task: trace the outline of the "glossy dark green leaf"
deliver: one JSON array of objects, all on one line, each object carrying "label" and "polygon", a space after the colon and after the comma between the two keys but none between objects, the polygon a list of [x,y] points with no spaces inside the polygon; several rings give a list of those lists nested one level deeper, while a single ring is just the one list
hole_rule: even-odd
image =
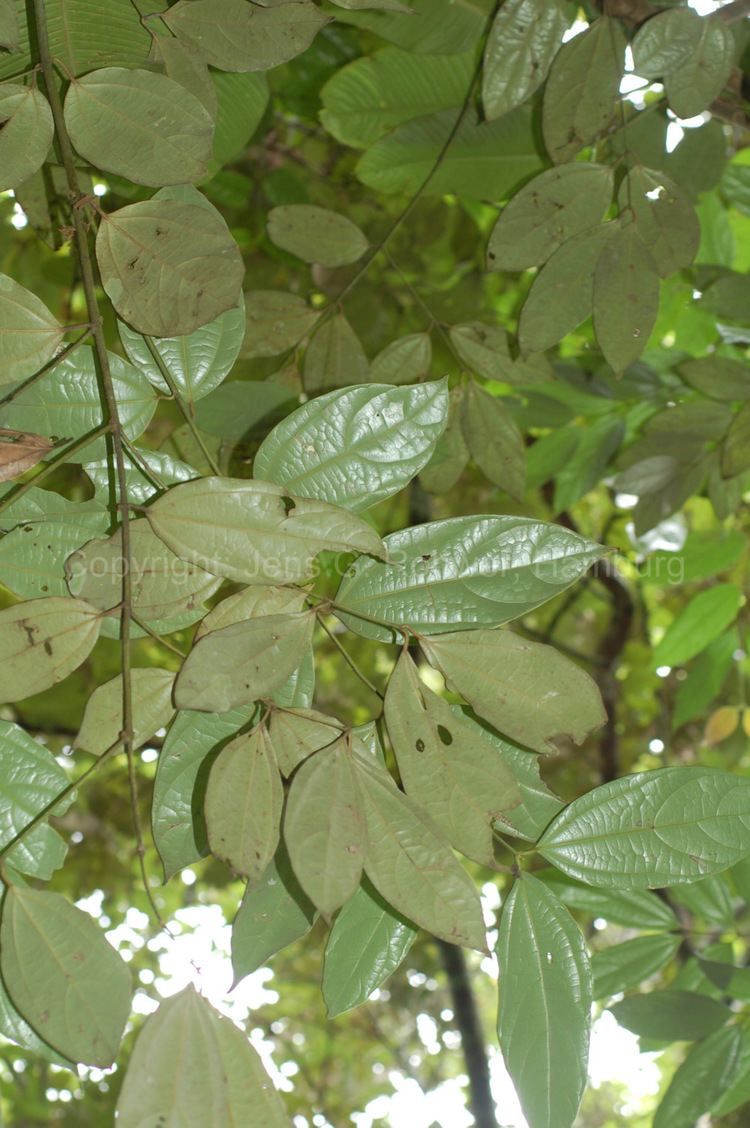
[{"label": "glossy dark green leaf", "polygon": [[170,29],[180,38],[200,49],[210,64],[226,71],[250,71],[267,70],[293,58],[305,50],[329,19],[309,0],[294,0],[288,3],[266,7],[250,6],[242,0],[178,0],[162,18]]},{"label": "glossy dark green leaf", "polygon": [[446,380],[436,382],[396,388],[370,383],[366,387],[341,389],[307,402],[280,422],[261,444],[254,463],[254,474],[259,478],[278,483],[298,495],[334,503],[358,513],[404,488],[428,461],[445,426],[448,404]]},{"label": "glossy dark green leaf", "polygon": [[485,45],[482,79],[482,103],[488,119],[492,120],[506,113],[522,103],[544,82],[550,65],[559,48],[562,35],[569,23],[569,15],[558,0],[511,0],[501,6],[494,20]]},{"label": "glossy dark green leaf", "polygon": [[670,989],[630,996],[612,1005],[610,1009],[620,1025],[642,1037],[664,1041],[690,1041],[704,1037],[716,1030],[726,1022],[731,1013],[727,1007],[711,998],[697,992]]},{"label": "glossy dark green leaf", "polygon": [[652,936],[637,937],[594,953],[591,962],[591,967],[594,978],[594,999],[602,999],[637,986],[663,968],[676,953],[681,943],[680,935],[657,934]]},{"label": "glossy dark green leaf", "polygon": [[597,342],[605,358],[616,373],[621,373],[640,356],[648,341],[657,318],[659,306],[659,280],[654,261],[635,224],[617,228],[603,246],[594,272],[593,299],[594,326]]},{"label": "glossy dark green leaf", "polygon": [[213,122],[211,115],[199,99],[168,76],[144,69],[102,68],[70,83],[65,100],[65,123],[75,150],[94,166],[139,183],[155,187],[199,181],[205,176],[212,150]]},{"label": "glossy dark green leaf", "polygon": [[417,935],[417,929],[388,905],[366,879],[350,900],[343,906],[331,930],[326,947],[322,989],[329,1017],[334,1017],[358,1006],[386,981],[407,955]]},{"label": "glossy dark green leaf", "polygon": [[295,583],[307,579],[316,554],[324,550],[383,555],[382,543],[375,531],[360,518],[325,502],[290,497],[282,487],[263,481],[212,477],[174,487],[152,504],[146,513],[155,533],[182,558],[238,582],[276,584]]},{"label": "glossy dark green leaf", "polygon": [[542,855],[564,872],[589,884],[616,889],[641,889],[689,883],[729,868],[750,852],[750,781],[717,769],[673,767],[632,774],[603,785],[570,803],[551,823],[537,844]]},{"label": "glossy dark green leaf", "polygon": [[208,853],[208,841],[203,812],[205,793],[210,765],[224,742],[253,719],[256,709],[255,704],[223,714],[180,711],[171,726],[159,755],[155,780],[151,815],[154,840],[164,867],[165,881],[182,869],[191,865]]},{"label": "glossy dark green leaf", "polygon": [[736,630],[732,629],[721,635],[704,649],[691,667],[685,680],[680,682],[676,695],[672,721],[673,731],[702,714],[718,694],[734,662],[734,654],[739,645],[739,638]]},{"label": "glossy dark green leaf", "polygon": [[555,739],[566,736],[578,745],[605,722],[606,715],[598,688],[588,674],[553,648],[528,641],[506,630],[482,630],[448,634],[420,639],[420,644],[429,662],[443,673],[448,688],[462,695],[481,717],[488,721],[502,734],[522,745],[542,753],[556,753]]},{"label": "glossy dark green leaf", "polygon": [[313,925],[316,915],[315,908],[303,891],[292,870],[286,849],[281,842],[273,860],[257,883],[249,882],[232,926],[232,962],[235,984],[261,966],[271,956],[307,934]]},{"label": "glossy dark green leaf", "polygon": [[357,783],[367,828],[365,871],[376,890],[390,905],[417,925],[448,941],[486,951],[485,932],[480,904],[474,884],[454,857],[449,844],[419,806],[398,790],[386,770],[375,761],[356,756]]},{"label": "glossy dark green leaf", "polygon": [[481,730],[467,722],[419,679],[417,666],[405,650],[398,661],[389,681],[385,701],[385,719],[404,789],[428,814],[457,850],[484,865],[491,865],[494,858],[492,822],[521,802],[521,793],[511,770],[497,750],[481,737]]},{"label": "glossy dark green leaf", "polygon": [[212,854],[228,864],[233,873],[243,874],[253,883],[261,880],[278,847],[283,799],[283,789],[273,750],[262,727],[257,727],[249,733],[238,736],[222,749],[211,767],[205,801],[205,815],[209,844]]},{"label": "glossy dark green leaf", "polygon": [[491,234],[487,252],[489,270],[522,270],[542,263],[569,238],[596,226],[600,222],[611,202],[613,189],[613,172],[609,167],[597,164],[575,163],[550,169],[535,177],[514,195],[502,212]]},{"label": "glossy dark green leaf", "polygon": [[306,894],[324,916],[328,916],[352,896],[360,882],[366,846],[364,818],[356,778],[350,741],[343,737],[319,750],[302,764],[293,777],[285,811],[283,829],[284,839],[295,875]]},{"label": "glossy dark green leaf", "polygon": [[523,497],[525,480],[525,449],[522,436],[510,412],[500,398],[493,396],[475,382],[471,382],[466,389],[462,404],[462,428],[467,447],[473,459],[489,480],[519,501]]},{"label": "glossy dark green leaf", "polygon": [[746,1028],[740,1028],[740,1050],[735,1073],[725,1078],[721,1076],[721,1069],[717,1071],[723,1082],[723,1089],[722,1094],[713,1104],[711,1111],[718,1116],[723,1116],[739,1107],[750,1100],[750,1032]]},{"label": "glossy dark green leaf", "polygon": [[[203,398],[219,386],[230,371],[239,354],[245,331],[245,316],[243,306],[227,311],[211,322],[191,334],[172,338],[154,338],[151,342],[159,354],[175,385],[188,404]],[[162,394],[170,394],[169,389],[145,339],[122,322],[118,325],[121,342],[131,361]]]},{"label": "glossy dark green leaf", "polygon": [[46,99],[35,85],[24,86],[13,83],[4,83],[0,88],[0,120],[2,126],[0,140],[0,190],[5,191],[21,184],[38,171],[47,157],[51,146],[54,130],[51,109]]},{"label": "glossy dark green leaf", "polygon": [[307,348],[305,355],[303,375],[305,391],[311,396],[328,388],[344,387],[349,385],[366,383],[369,378],[369,364],[360,340],[345,316],[340,313],[328,319],[316,332]]},{"label": "glossy dark green leaf", "polygon": [[500,992],[498,1035],[503,1057],[528,1122],[536,1128],[571,1128],[586,1084],[592,996],[592,979],[588,956],[581,932],[564,906],[543,884],[527,873],[515,882],[502,908],[497,948]]},{"label": "glossy dark green leaf", "polygon": [[289,1122],[281,1100],[248,1038],[231,1020],[217,1012],[193,987],[189,987],[161,1002],[157,1011],[150,1015],[138,1036],[117,1103],[117,1122],[125,1128],[139,1128],[162,1121],[166,1124],[253,1124],[260,1128],[288,1128]]},{"label": "glossy dark green leaf", "polygon": [[[0,848],[6,848],[40,811],[44,810],[68,784],[68,778],[49,750],[17,725],[5,720],[0,720]],[[47,881],[56,869],[63,864],[67,851],[67,844],[54,828],[45,821],[27,835],[8,855],[8,862],[18,871]]]},{"label": "glossy dark green leaf", "polygon": [[104,216],[97,233],[96,254],[104,289],[120,317],[138,332],[159,337],[170,337],[192,333],[236,305],[242,283],[244,268],[239,250],[225,222],[215,209],[165,198],[131,204]]},{"label": "glossy dark green leaf", "polygon": [[555,164],[564,163],[599,136],[607,127],[614,113],[615,104],[624,67],[625,37],[619,22],[606,16],[601,16],[580,33],[562,45],[552,64],[544,92],[542,126],[546,148]]},{"label": "glossy dark green leaf", "polygon": [[362,231],[344,215],[312,205],[292,204],[273,208],[268,215],[267,228],[269,237],[275,245],[308,263],[317,263],[329,267],[337,267],[358,261],[368,249],[369,243]]},{"label": "glossy dark green leaf", "polygon": [[26,601],[0,611],[0,702],[17,701],[50,688],[62,680],[85,661],[100,635],[101,612],[82,600],[59,597],[50,597]]},{"label": "glossy dark green leaf", "polygon": [[521,616],[565,589],[588,570],[603,553],[601,547],[561,527],[527,518],[484,516],[450,518],[417,526],[386,537],[384,543],[390,564],[372,560],[357,561],[344,576],[335,600],[351,613],[344,616],[348,626],[365,637],[393,641],[396,632],[367,621],[372,617],[386,624],[407,624],[426,635],[478,625],[497,625]]},{"label": "glossy dark green leaf", "polygon": [[655,1113],[653,1123],[654,1128],[690,1128],[723,1097],[738,1077],[742,1063],[743,1031],[739,1026],[728,1026],[714,1032],[702,1042],[692,1048],[674,1075]]},{"label": "glossy dark green leaf", "polygon": [[664,665],[673,666],[683,664],[699,653],[719,636],[734,622],[742,601],[742,593],[735,584],[723,583],[701,591],[687,604],[671,624],[653,652],[652,661],[654,667]]},{"label": "glossy dark green leaf", "polygon": [[693,11],[688,8],[678,8],[658,12],[641,24],[633,39],[632,46],[634,67],[637,74],[645,78],[662,78],[669,75],[687,61],[699,45],[703,20]]},{"label": "glossy dark green leaf", "polygon": [[606,890],[587,885],[552,867],[537,871],[536,876],[551,888],[559,899],[569,907],[612,922],[637,929],[671,931],[677,927],[675,914],[670,906],[656,894],[643,890],[612,889]]},{"label": "glossy dark green leaf", "polygon": [[58,894],[13,886],[5,892],[0,929],[0,968],[13,1004],[22,1016],[56,1050],[73,1061],[101,1067],[111,1066],[117,1055],[125,1024],[130,1012],[132,990],[130,973],[125,963],[106,939],[102,930],[89,915],[71,904]]},{"label": "glossy dark green leaf", "polygon": [[704,111],[721,93],[731,73],[734,61],[735,47],[733,35],[728,25],[718,17],[700,19],[700,35],[697,42],[676,67],[670,70],[665,79],[665,89],[670,108],[681,118],[690,118]]}]

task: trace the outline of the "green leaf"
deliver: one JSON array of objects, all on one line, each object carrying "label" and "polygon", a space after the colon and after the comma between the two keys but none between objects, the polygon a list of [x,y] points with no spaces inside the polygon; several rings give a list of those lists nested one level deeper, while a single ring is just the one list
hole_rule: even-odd
[{"label": "green leaf", "polygon": [[561,38],[569,23],[569,15],[557,0],[511,0],[501,6],[495,17],[485,46],[482,77],[482,102],[488,121],[497,118],[518,106],[533,94],[545,80],[550,66],[560,46]]},{"label": "green leaf", "polygon": [[542,130],[547,151],[555,164],[565,163],[597,138],[607,127],[612,119],[624,66],[625,37],[619,21],[601,15],[585,30],[563,44],[552,63],[544,94],[542,118]]},{"label": "green leaf", "polygon": [[246,358],[275,356],[285,352],[294,346],[305,337],[317,320],[319,314],[309,307],[304,299],[294,294],[277,291],[251,291],[245,295],[246,316],[247,322],[241,355]]},{"label": "green leaf", "polygon": [[248,733],[238,736],[222,749],[211,767],[205,801],[205,815],[209,844],[212,854],[227,864],[233,872],[247,876],[252,884],[261,880],[278,847],[283,800],[283,789],[273,750],[261,726]]},{"label": "green leaf", "polygon": [[416,938],[417,930],[411,923],[391,908],[366,879],[350,900],[344,905],[331,930],[326,947],[322,989],[329,1017],[334,1017],[358,1006],[386,981],[404,959]]},{"label": "green leaf", "polygon": [[[0,86],[0,122],[2,126],[0,133],[0,191],[14,188],[36,173],[47,157],[53,139],[54,127],[51,110],[47,101],[35,86],[25,87],[11,82]],[[2,18],[0,14],[0,36],[2,33]]]},{"label": "green leaf", "polygon": [[690,991],[670,989],[630,996],[616,1003],[609,1008],[619,1024],[641,1037],[663,1041],[689,1041],[705,1037],[724,1024],[730,1016],[730,1011],[726,1006],[705,995]]},{"label": "green leaf", "polygon": [[15,0],[3,0],[0,4],[0,45],[7,51],[14,52],[20,50],[20,24],[16,7]]},{"label": "green leaf", "polygon": [[44,303],[31,292],[5,274],[0,274],[0,361],[2,368],[0,375],[0,385],[12,384],[25,379],[33,374],[53,357],[63,336],[63,328]]},{"label": "green leaf", "polygon": [[299,664],[300,655],[309,647],[316,621],[316,612],[311,610],[294,614],[264,616],[239,622],[205,634],[196,642],[182,666],[177,678],[174,695],[177,707],[222,713],[267,696],[283,684]]},{"label": "green leaf", "polygon": [[495,747],[483,739],[480,730],[464,721],[461,714],[453,711],[448,703],[434,693],[421,681],[414,660],[404,650],[391,675],[385,699],[385,719],[404,789],[425,811],[458,851],[484,865],[492,865],[494,858],[492,822],[521,801],[521,794],[512,772]]},{"label": "green leaf", "polygon": [[687,907],[693,915],[703,917],[704,920],[730,927],[734,921],[734,909],[728,884],[724,875],[715,875],[689,885],[677,887],[671,894],[676,902]]},{"label": "green leaf", "polygon": [[216,88],[204,57],[200,51],[175,37],[164,35],[153,39],[151,55],[154,61],[161,64],[166,75],[200,101],[214,123],[217,115],[218,103]]},{"label": "green leaf", "polygon": [[234,974],[234,985],[260,967],[273,955],[309,932],[317,915],[314,907],[303,891],[292,870],[285,847],[281,842],[275,856],[258,883],[249,882],[232,926],[232,963]]},{"label": "green leaf", "polygon": [[359,339],[344,315],[338,314],[324,322],[316,332],[306,350],[304,364],[304,385],[307,395],[313,395],[326,388],[366,383],[369,379],[369,366],[366,355]]},{"label": "green leaf", "polygon": [[653,667],[665,665],[672,666],[684,664],[717,638],[734,622],[742,602],[742,593],[735,584],[726,583],[713,586],[695,595],[671,624],[651,655]]},{"label": "green leaf", "polygon": [[0,566],[4,585],[17,595],[27,599],[49,595],[62,596],[69,594],[65,581],[64,564],[70,554],[93,535],[105,532],[109,524],[109,515],[103,505],[96,501],[73,503],[55,492],[33,487],[0,514],[0,526],[11,528],[0,540]]},{"label": "green leaf", "polygon": [[638,937],[596,952],[592,957],[591,966],[594,978],[594,999],[601,999],[633,988],[660,971],[676,953],[681,943],[679,935],[658,935]]},{"label": "green leaf", "polygon": [[[97,0],[94,20],[90,0],[45,0],[45,12],[51,56],[65,68],[65,74],[82,74],[104,65],[140,66],[148,59],[151,37],[141,22],[138,11],[132,3],[124,6],[120,0]],[[29,34],[24,8],[17,2],[17,7],[21,16],[19,52],[0,61],[0,78],[12,76],[37,63],[36,48],[32,56],[29,47]]]},{"label": "green leaf", "polygon": [[635,224],[623,227],[617,226],[603,246],[595,268],[593,284],[593,310],[596,339],[605,358],[616,373],[621,373],[640,356],[652,332],[659,311],[659,279],[654,261]]},{"label": "green leaf", "polygon": [[265,75],[256,73],[237,74],[220,71],[211,71],[218,98],[218,106],[214,137],[214,154],[211,169],[215,172],[242,154],[256,131],[265,113],[269,98],[269,89]]},{"label": "green leaf", "polygon": [[415,383],[422,380],[429,372],[432,359],[431,337],[427,331],[408,335],[391,342],[375,357],[370,366],[370,378],[373,383],[380,383],[401,385]]},{"label": "green leaf", "polygon": [[653,1123],[654,1128],[690,1128],[723,1097],[738,1077],[742,1060],[743,1032],[739,1026],[728,1026],[714,1032],[704,1041],[693,1047],[674,1075],[655,1113]]},{"label": "green leaf", "polygon": [[750,319],[748,311],[748,299],[750,295],[750,276],[733,272],[724,274],[706,288],[698,303],[700,308],[724,320],[732,323],[747,324]]},{"label": "green leaf", "polygon": [[96,237],[96,256],[104,288],[118,314],[137,331],[158,337],[168,337],[189,334],[236,305],[244,273],[240,252],[224,221],[216,210],[165,198],[133,203],[102,217]]},{"label": "green leaf", "polygon": [[161,1002],[157,1011],[148,1017],[137,1038],[117,1103],[117,1123],[124,1128],[143,1128],[147,1125],[168,1124],[252,1124],[258,1128],[288,1128],[289,1124],[281,1099],[266,1073],[260,1059],[245,1035],[231,1020],[219,1013],[190,985],[178,994]]},{"label": "green leaf", "polygon": [[280,409],[297,399],[298,375],[293,369],[288,369],[261,381],[232,380],[218,387],[196,405],[195,417],[200,430],[210,436],[214,436],[225,444],[237,443],[241,440],[254,442],[258,434],[266,434],[265,420],[269,417],[276,418]]},{"label": "green leaf", "polygon": [[287,799],[283,827],[284,839],[295,875],[306,894],[326,918],[353,895],[361,879],[366,839],[363,813],[361,809],[350,742],[344,736],[304,761],[295,773]]},{"label": "green leaf", "polygon": [[[243,305],[222,314],[215,320],[190,334],[178,337],[152,340],[152,344],[159,354],[180,394],[189,405],[201,399],[219,386],[232,368],[239,354],[245,331],[245,315]],[[152,354],[145,339],[120,321],[118,328],[122,344],[130,360],[160,393],[169,395],[170,391]]]},{"label": "green leaf", "polygon": [[161,17],[175,35],[199,49],[210,64],[226,71],[256,71],[270,69],[297,56],[307,49],[319,30],[329,21],[310,0],[298,0],[278,6],[249,6],[242,0],[179,0]]},{"label": "green leaf", "polygon": [[[750,968],[745,966],[739,967],[716,960],[704,959],[700,958],[699,961],[702,972],[723,994],[742,1001],[748,1001],[750,997]],[[730,911],[729,926],[734,924],[734,914]]]},{"label": "green leaf", "polygon": [[497,947],[500,988],[498,1035],[503,1056],[527,1120],[536,1128],[571,1128],[586,1084],[592,996],[591,972],[583,937],[567,910],[543,884],[527,873],[514,883],[502,909]]},{"label": "green leaf", "polygon": [[73,906],[58,894],[13,886],[5,892],[0,929],[0,968],[13,1004],[22,1016],[56,1050],[72,1061],[100,1067],[110,1066],[116,1058],[131,1003],[131,976],[126,964],[106,939],[102,930],[87,913]]},{"label": "green leaf", "polygon": [[400,0],[331,0],[336,6],[348,10],[365,10],[370,9],[375,10],[411,13],[413,9],[401,3]]},{"label": "green leaf", "polygon": [[598,483],[610,461],[619,449],[625,435],[625,426],[622,418],[605,416],[582,429],[573,455],[566,465],[556,474],[553,506],[554,512],[560,512],[570,507]]},{"label": "green leaf", "polygon": [[[133,459],[125,454],[126,485],[128,500],[135,505],[142,505],[169,486],[200,476],[195,468],[161,451],[155,451],[140,448]],[[95,497],[100,504],[108,504],[110,497],[111,460],[105,457],[99,460],[85,463],[83,469],[93,484]]]},{"label": "green leaf", "polygon": [[734,38],[728,25],[719,18],[700,18],[700,38],[676,68],[670,70],[665,79],[665,91],[670,107],[679,118],[690,118],[706,110],[721,93],[731,74],[735,52]]},{"label": "green leaf", "polygon": [[200,623],[196,631],[195,642],[207,634],[250,619],[274,615],[282,615],[303,611],[307,594],[302,590],[294,588],[266,586],[248,586],[218,603]]},{"label": "green leaf", "polygon": [[701,715],[719,693],[734,662],[734,653],[739,647],[739,639],[735,629],[723,634],[703,650],[690,670],[685,680],[680,682],[676,693],[672,721],[672,731]]},{"label": "green leaf", "polygon": [[[722,1082],[722,1094],[714,1103],[711,1110],[716,1116],[723,1116],[744,1104],[750,1099],[750,1031],[746,1028],[740,1028],[740,1050],[735,1072],[729,1077],[724,1077],[720,1068],[717,1072]],[[722,1052],[726,1047],[722,1046]]]},{"label": "green leaf", "polygon": [[431,460],[420,474],[420,483],[428,492],[441,493],[449,491],[460,478],[468,462],[469,454],[463,435],[461,424],[461,403],[463,396],[463,386],[457,386],[450,391],[449,416],[446,428],[436,444]]},{"label": "green leaf", "polygon": [[366,823],[367,845],[364,865],[366,876],[388,904],[416,925],[451,943],[461,944],[486,952],[486,940],[481,908],[475,886],[454,856],[448,842],[421,808],[398,789],[388,773],[376,760],[355,755],[355,764],[358,789]]},{"label": "green leaf", "polygon": [[602,888],[643,889],[694,882],[730,867],[750,852],[750,781],[716,769],[674,767],[632,774],[597,788],[574,801],[554,819],[540,839],[537,847],[546,859],[571,876]]},{"label": "green leaf", "polygon": [[713,355],[708,357],[693,359],[682,363],[679,368],[679,373],[686,383],[703,394],[718,400],[730,402],[750,399],[750,379],[745,365],[740,362],[723,357]]},{"label": "green leaf", "polygon": [[[636,230],[646,246],[661,277],[666,277],[692,264],[700,244],[701,230],[698,216],[688,196],[663,173],[637,165],[629,170],[619,188],[617,200],[622,213],[628,208],[634,217]],[[687,9],[676,9],[673,14],[686,13]]]},{"label": "green leaf", "polygon": [[[133,747],[138,748],[148,741],[159,729],[166,727],[173,717],[172,690],[175,676],[172,671],[151,667],[132,669],[130,673],[134,735]],[[99,756],[119,741],[123,726],[123,689],[122,674],[97,687],[88,699],[80,729],[75,740],[75,747]]]},{"label": "green leaf", "polygon": [[69,85],[64,108],[65,122],[73,147],[90,164],[140,184],[158,186],[199,181],[205,176],[212,150],[213,121],[210,113],[195,96],[168,76],[145,70],[112,67],[94,71]]},{"label": "green leaf", "polygon": [[252,720],[257,708],[253,705],[222,714],[179,711],[171,726],[161,750],[157,766],[152,807],[152,825],[154,841],[164,866],[165,881],[182,869],[193,864],[208,853],[208,840],[203,813],[204,799],[210,765],[221,744]]},{"label": "green leaf", "polygon": [[[89,346],[79,346],[77,350],[32,384],[18,391],[11,402],[0,409],[0,421],[2,425],[67,441],[81,438],[103,424],[105,420],[93,351]],[[153,388],[137,369],[113,353],[108,353],[108,357],[121,426],[128,441],[137,438],[146,428],[152,419],[157,402]],[[83,462],[103,457],[107,451],[106,440],[104,436],[75,453],[71,460]]]},{"label": "green leaf", "polygon": [[[0,849],[4,849],[17,837],[39,812],[46,808],[68,784],[68,778],[49,750],[18,726],[8,721],[0,720]],[[27,835],[7,856],[8,863],[22,873],[48,881],[55,870],[63,864],[68,846],[55,829],[45,821]],[[61,814],[63,810],[58,808],[56,813]]]},{"label": "green leaf", "polygon": [[[153,533],[146,519],[138,519],[130,522],[130,549],[129,562],[132,608],[136,616],[158,632],[177,629],[202,617],[205,612],[205,601],[216,591],[221,581],[202,569],[179,558]],[[65,566],[68,589],[72,595],[86,600],[101,611],[115,612],[122,598],[122,576],[124,565],[121,530],[109,538],[91,540],[69,557]]]},{"label": "green leaf", "polygon": [[[510,195],[518,185],[541,170],[542,162],[535,143],[530,106],[522,106],[493,122],[482,122],[470,114],[464,118],[449,149],[422,194],[429,196],[440,196],[450,192],[472,199],[503,199]],[[435,167],[439,155],[456,121],[459,111],[452,108],[404,123],[373,144],[361,158],[356,169],[358,177],[369,187],[387,193],[417,191]]]},{"label": "green leaf", "polygon": [[597,226],[611,203],[613,188],[613,171],[607,165],[574,163],[550,169],[535,177],[514,196],[502,211],[490,237],[487,253],[488,270],[522,270],[541,264],[568,239]]},{"label": "green leaf", "polygon": [[477,3],[457,5],[450,0],[409,0],[409,13],[352,11],[337,18],[370,30],[407,51],[427,55],[453,55],[468,51],[475,45],[484,29],[490,6],[487,0],[481,0]]},{"label": "green leaf", "polygon": [[566,736],[578,745],[607,719],[598,688],[589,675],[553,648],[528,641],[505,630],[480,630],[420,638],[420,644],[429,662],[443,673],[448,688],[462,695],[481,717],[490,722],[501,734],[533,750],[547,754],[556,752],[555,739]]},{"label": "green leaf", "polygon": [[291,776],[297,767],[313,753],[331,744],[339,738],[344,726],[331,717],[310,709],[289,711],[283,709],[272,712],[269,727],[269,735],[280,769],[285,776]]},{"label": "green leaf", "polygon": [[671,74],[687,61],[699,45],[704,21],[696,12],[688,8],[678,8],[660,12],[649,18],[640,25],[633,39],[632,45],[634,68],[639,76],[652,79],[661,78]]},{"label": "green leaf", "polygon": [[680,550],[673,551],[658,550],[648,555],[647,566],[650,579],[665,583],[684,583],[710,578],[729,569],[747,550],[747,541],[739,531],[720,529],[714,532],[690,532]]},{"label": "green leaf", "polygon": [[734,417],[722,446],[721,465],[723,477],[732,477],[742,474],[750,468],[750,407],[746,404]]},{"label": "green leaf", "polygon": [[100,612],[84,601],[60,597],[48,597],[24,602],[0,611],[0,702],[14,702],[44,691],[62,680],[85,661],[98,639],[101,623]]},{"label": "green leaf", "polygon": [[474,461],[490,480],[517,500],[523,498],[525,479],[525,450],[523,438],[510,412],[498,397],[493,396],[473,380],[466,388],[462,402],[462,429],[469,452]]},{"label": "green leaf", "polygon": [[373,529],[359,518],[324,502],[290,497],[282,487],[262,481],[224,478],[206,478],[176,486],[150,505],[147,516],[155,533],[183,559],[198,563],[227,578],[246,583],[295,583],[308,577],[316,554],[324,550],[384,554],[382,542]]},{"label": "green leaf", "polygon": [[319,117],[325,127],[340,143],[365,149],[394,127],[408,121],[462,105],[472,79],[475,65],[474,51],[450,55],[416,55],[391,46],[355,60],[336,72],[321,89],[323,108]]},{"label": "green leaf", "polygon": [[612,922],[632,928],[654,930],[673,930],[677,927],[675,913],[660,897],[648,891],[619,889],[605,890],[586,885],[550,867],[536,872],[537,878],[544,881],[560,900],[569,907]]},{"label": "green leaf", "polygon": [[522,353],[541,352],[554,345],[580,325],[592,313],[594,292],[594,273],[602,251],[614,230],[614,224],[605,224],[574,235],[560,246],[537,275],[522,309],[519,324],[519,341]]},{"label": "green leaf", "polygon": [[346,216],[317,206],[297,204],[274,207],[268,215],[267,228],[269,237],[275,245],[308,263],[316,263],[333,268],[357,262],[369,248],[369,242],[361,230]]},{"label": "green leaf", "polygon": [[372,560],[357,560],[344,576],[335,601],[350,614],[341,614],[349,628],[366,637],[392,642],[398,635],[394,630],[366,621],[371,617],[395,627],[403,623],[422,633],[430,634],[477,625],[498,625],[522,616],[570,586],[590,568],[604,551],[601,547],[559,526],[522,517],[482,515],[426,523],[388,536],[383,540],[390,564]]},{"label": "green leaf", "polygon": [[333,503],[357,513],[402,490],[428,461],[444,428],[448,407],[448,392],[445,380],[399,388],[375,384],[336,391],[305,403],[275,427],[260,446],[254,464],[254,474],[261,479],[273,481],[299,495]]},{"label": "green leaf", "polygon": [[526,484],[528,489],[536,489],[545,484],[565,469],[573,460],[579,443],[580,433],[576,427],[561,427],[535,440],[526,452]]},{"label": "green leaf", "polygon": [[21,1016],[13,1006],[4,987],[0,983],[0,1034],[8,1040],[53,1064],[75,1069],[74,1064],[67,1061],[64,1057],[43,1041]]}]

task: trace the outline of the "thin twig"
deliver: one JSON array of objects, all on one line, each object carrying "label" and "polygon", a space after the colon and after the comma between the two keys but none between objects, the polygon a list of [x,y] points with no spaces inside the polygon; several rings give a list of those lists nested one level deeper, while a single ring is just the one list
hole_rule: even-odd
[{"label": "thin twig", "polygon": [[194,419],[184,402],[172,375],[150,336],[144,334],[144,339],[151,355],[158,368],[161,375],[168,387],[171,395],[208,465],[215,475],[220,476],[221,470],[206,446]]},{"label": "thin twig", "polygon": [[359,667],[332,630],[327,626],[321,614],[318,614],[318,622],[326,634],[333,643],[352,670],[362,683],[374,694],[383,701],[385,695],[376,687]]},{"label": "thin twig", "polygon": [[70,198],[76,248],[87,311],[94,343],[94,354],[103,403],[106,409],[112,439],[121,521],[121,537],[123,561],[121,594],[122,604],[120,619],[122,702],[122,729],[120,737],[127,759],[131,808],[136,844],[146,896],[160,926],[164,925],[148,884],[144,861],[145,851],[138,799],[138,790],[134,751],[132,684],[131,675],[131,623],[132,607],[131,544],[126,468],[122,430],[98,301],[93,261],[90,248],[86,223],[79,204],[83,197],[78,179],[75,155],[68,135],[49,42],[44,0],[33,0],[33,15],[39,58]]}]

